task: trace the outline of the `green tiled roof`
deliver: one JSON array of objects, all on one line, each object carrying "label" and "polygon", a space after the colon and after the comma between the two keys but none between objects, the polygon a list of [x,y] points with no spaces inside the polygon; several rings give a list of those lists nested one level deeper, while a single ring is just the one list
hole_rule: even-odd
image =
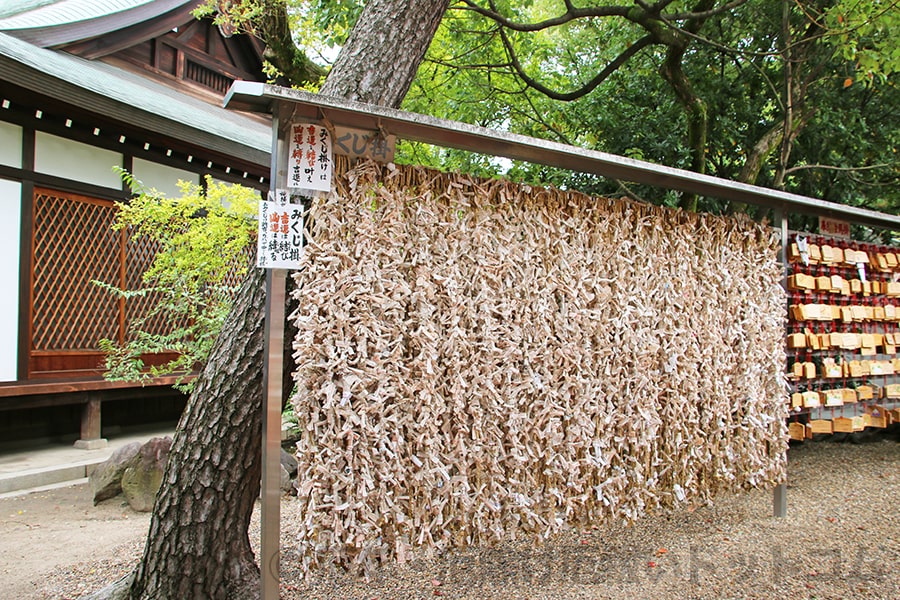
[{"label": "green tiled roof", "polygon": [[0,30],[41,47],[56,47],[78,41],[94,38],[150,20],[175,10],[180,10],[186,14],[191,7],[197,4],[197,0],[11,0],[12,4],[0,0]]},{"label": "green tiled roof", "polygon": [[23,29],[41,27],[50,27],[98,18],[153,2],[156,0],[6,0],[0,7],[0,30]]},{"label": "green tiled roof", "polygon": [[45,6],[59,2],[61,0],[5,0],[0,6],[0,19],[5,18],[41,8]]},{"label": "green tiled roof", "polygon": [[262,165],[267,164],[271,146],[271,128],[257,120],[206,102],[139,75],[99,61],[90,61],[59,51],[43,49],[6,34],[0,33],[0,80],[17,84],[38,93],[128,122],[140,123],[147,129],[166,134],[189,143],[199,145]]}]

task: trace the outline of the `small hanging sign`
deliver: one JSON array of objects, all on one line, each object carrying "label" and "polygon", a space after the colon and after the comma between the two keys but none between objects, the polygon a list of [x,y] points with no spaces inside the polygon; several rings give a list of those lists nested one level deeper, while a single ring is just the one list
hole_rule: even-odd
[{"label": "small hanging sign", "polygon": [[333,169],[333,156],[331,135],[325,127],[312,124],[292,124],[288,155],[288,188],[309,192],[330,192]]},{"label": "small hanging sign", "polygon": [[297,269],[299,266],[303,243],[303,205],[290,203],[290,195],[288,190],[269,191],[268,199],[260,201],[257,252],[257,266],[261,268],[276,269]]},{"label": "small hanging sign", "polygon": [[846,221],[819,216],[819,234],[826,235],[832,237],[846,239],[850,239],[850,223]]},{"label": "small hanging sign", "polygon": [[396,143],[396,135],[383,135],[378,132],[361,130],[336,126],[334,134],[334,153],[355,158],[369,158],[379,162],[392,162],[394,159]]}]

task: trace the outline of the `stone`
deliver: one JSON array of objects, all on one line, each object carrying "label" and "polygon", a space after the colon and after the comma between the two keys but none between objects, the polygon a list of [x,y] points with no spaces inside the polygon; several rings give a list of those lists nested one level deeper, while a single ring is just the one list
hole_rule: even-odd
[{"label": "stone", "polygon": [[280,487],[281,491],[285,494],[292,495],[294,494],[294,486],[293,481],[290,475],[283,464],[280,467]]},{"label": "stone", "polygon": [[73,446],[77,449],[88,450],[94,450],[108,447],[108,439],[103,438],[89,440],[81,439],[75,441]]},{"label": "stone", "polygon": [[139,512],[148,512],[152,511],[158,491],[161,485],[169,451],[172,443],[172,438],[167,436],[163,438],[153,438],[141,447],[140,451],[131,465],[126,468],[123,474],[121,483],[122,491],[132,509]]},{"label": "stone", "polygon": [[281,440],[282,444],[294,443],[300,440],[300,429],[295,424],[283,421],[281,431]]},{"label": "stone", "polygon": [[93,495],[94,506],[104,500],[114,497],[122,492],[121,483],[123,474],[135,459],[141,448],[140,442],[133,442],[118,449],[105,461],[97,465],[89,476],[89,481]]},{"label": "stone", "polygon": [[298,462],[295,456],[287,452],[282,448],[281,451],[281,464],[285,469],[291,477],[296,476],[298,469]]}]

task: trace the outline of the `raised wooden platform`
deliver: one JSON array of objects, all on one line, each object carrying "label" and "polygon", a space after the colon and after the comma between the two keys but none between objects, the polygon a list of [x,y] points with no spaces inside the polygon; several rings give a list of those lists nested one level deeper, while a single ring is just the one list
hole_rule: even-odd
[{"label": "raised wooden platform", "polygon": [[166,376],[152,379],[142,384],[122,381],[108,381],[100,377],[44,380],[23,380],[12,382],[0,382],[0,411],[79,404],[83,405],[82,410],[80,439],[75,444],[86,448],[94,448],[102,445],[101,430],[101,407],[103,402],[118,400],[150,397],[159,393],[161,388],[170,388],[180,380],[178,376]]}]

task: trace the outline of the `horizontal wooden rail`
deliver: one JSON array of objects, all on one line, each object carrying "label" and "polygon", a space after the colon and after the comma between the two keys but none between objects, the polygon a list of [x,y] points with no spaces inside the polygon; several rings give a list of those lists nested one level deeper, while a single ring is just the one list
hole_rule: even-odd
[{"label": "horizontal wooden rail", "polygon": [[[157,393],[160,388],[169,387],[179,382],[178,376],[166,376],[152,379],[142,384],[125,381],[110,381],[100,378],[93,378],[54,380],[24,380],[0,383],[0,410],[12,410],[72,404],[84,404],[94,399],[113,400],[137,397],[144,397]],[[185,379],[188,381],[197,375],[191,374]]]},{"label": "horizontal wooden rail", "polygon": [[[170,386],[178,383],[179,376],[166,376],[151,379],[142,384],[128,381],[111,381],[100,378],[87,378],[56,380],[23,380],[12,382],[0,382],[0,397],[7,397],[21,395],[31,395],[51,393],[62,393],[144,387],[151,387]],[[187,375],[187,380],[193,379],[196,375]]]}]

